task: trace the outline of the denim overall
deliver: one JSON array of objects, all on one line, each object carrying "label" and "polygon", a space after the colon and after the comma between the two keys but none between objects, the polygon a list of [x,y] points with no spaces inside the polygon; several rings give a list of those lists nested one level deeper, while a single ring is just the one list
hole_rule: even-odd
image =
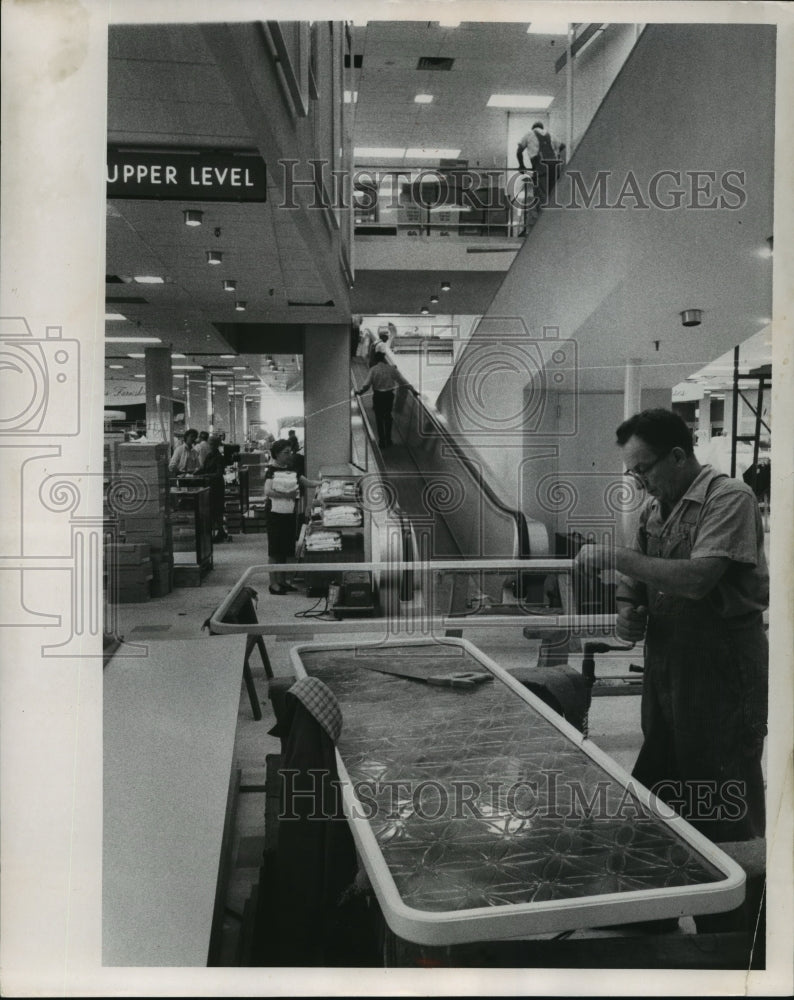
[{"label": "denim overall", "polygon": [[[767,702],[768,643],[760,610],[727,619],[719,616],[711,599],[692,600],[649,589],[641,717],[644,741],[632,774],[711,840],[716,842],[739,841],[765,836],[765,804],[761,757],[766,732]],[[663,523],[651,522],[646,526],[645,553],[653,558],[689,559],[697,532],[696,509]]]}]

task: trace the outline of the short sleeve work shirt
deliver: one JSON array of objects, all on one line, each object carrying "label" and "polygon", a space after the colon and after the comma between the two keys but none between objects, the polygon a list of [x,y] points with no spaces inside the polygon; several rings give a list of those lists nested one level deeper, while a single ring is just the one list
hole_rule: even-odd
[{"label": "short sleeve work shirt", "polygon": [[650,500],[641,512],[635,548],[648,556],[669,559],[727,558],[731,563],[707,599],[718,617],[727,619],[765,610],[768,606],[769,580],[764,547],[763,523],[756,499],[751,489],[742,482],[728,477],[706,464],[664,521],[657,498]]}]

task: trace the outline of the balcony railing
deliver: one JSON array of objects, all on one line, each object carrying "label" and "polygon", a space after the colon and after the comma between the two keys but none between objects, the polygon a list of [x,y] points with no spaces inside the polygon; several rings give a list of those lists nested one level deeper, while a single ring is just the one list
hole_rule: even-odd
[{"label": "balcony railing", "polygon": [[485,237],[522,238],[537,218],[544,200],[548,175],[537,177],[530,171],[524,172],[507,167],[468,167],[440,168],[383,166],[385,167],[356,167],[354,187],[354,210],[355,234],[359,237],[395,237],[480,238]]}]

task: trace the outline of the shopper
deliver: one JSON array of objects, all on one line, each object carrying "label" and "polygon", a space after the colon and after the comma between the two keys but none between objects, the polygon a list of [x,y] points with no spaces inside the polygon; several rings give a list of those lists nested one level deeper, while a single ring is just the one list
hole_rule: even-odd
[{"label": "shopper", "polygon": [[169,472],[172,476],[193,474],[197,472],[200,466],[201,462],[195,447],[198,436],[198,432],[194,429],[187,429],[184,433],[183,442],[176,447],[169,463]]},{"label": "shopper", "polygon": [[198,435],[198,440],[195,447],[201,463],[203,463],[210,450],[210,447],[208,442],[209,436],[209,431],[201,431]]},{"label": "shopper", "polygon": [[[297,473],[291,468],[292,450],[288,440],[280,439],[271,445],[271,463],[265,472],[264,485],[264,495],[269,502],[268,519],[268,560],[271,564],[288,562],[294,557],[296,537],[296,503],[301,487],[316,487],[321,484]],[[297,589],[288,582],[286,571],[273,571],[270,575],[269,592],[274,595],[282,595]]]},{"label": "shopper", "polygon": [[580,570],[613,569],[620,573],[617,636],[628,641],[646,641],[641,716],[644,741],[632,774],[713,841],[740,841],[765,835],[764,788],[761,761],[766,732],[768,647],[762,616],[768,605],[768,574],[763,545],[764,534],[758,503],[747,485],[699,463],[694,454],[692,436],[682,418],[668,410],[646,410],[619,425],[616,435],[629,475],[650,495],[640,514],[637,534],[631,548],[584,545],[575,559]]},{"label": "shopper", "polygon": [[200,474],[209,478],[210,500],[210,511],[214,542],[222,542],[228,538],[223,525],[225,492],[224,473],[225,467],[223,455],[220,450],[221,439],[217,434],[208,435],[207,446],[207,453],[199,470]]},{"label": "shopper", "polygon": [[394,404],[394,392],[399,386],[408,384],[394,365],[390,364],[384,353],[379,352],[364,384],[354,393],[359,397],[371,387],[373,391],[373,406],[376,422],[379,446],[385,448],[392,446],[392,412]]}]

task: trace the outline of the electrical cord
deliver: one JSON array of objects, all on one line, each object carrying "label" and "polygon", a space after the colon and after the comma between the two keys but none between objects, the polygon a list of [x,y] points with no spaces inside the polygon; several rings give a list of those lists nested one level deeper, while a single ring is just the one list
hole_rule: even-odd
[{"label": "electrical cord", "polygon": [[[330,613],[327,595],[320,598],[309,608],[295,613],[294,618],[308,618],[319,619]],[[324,600],[324,608],[320,611],[315,611]]]}]

